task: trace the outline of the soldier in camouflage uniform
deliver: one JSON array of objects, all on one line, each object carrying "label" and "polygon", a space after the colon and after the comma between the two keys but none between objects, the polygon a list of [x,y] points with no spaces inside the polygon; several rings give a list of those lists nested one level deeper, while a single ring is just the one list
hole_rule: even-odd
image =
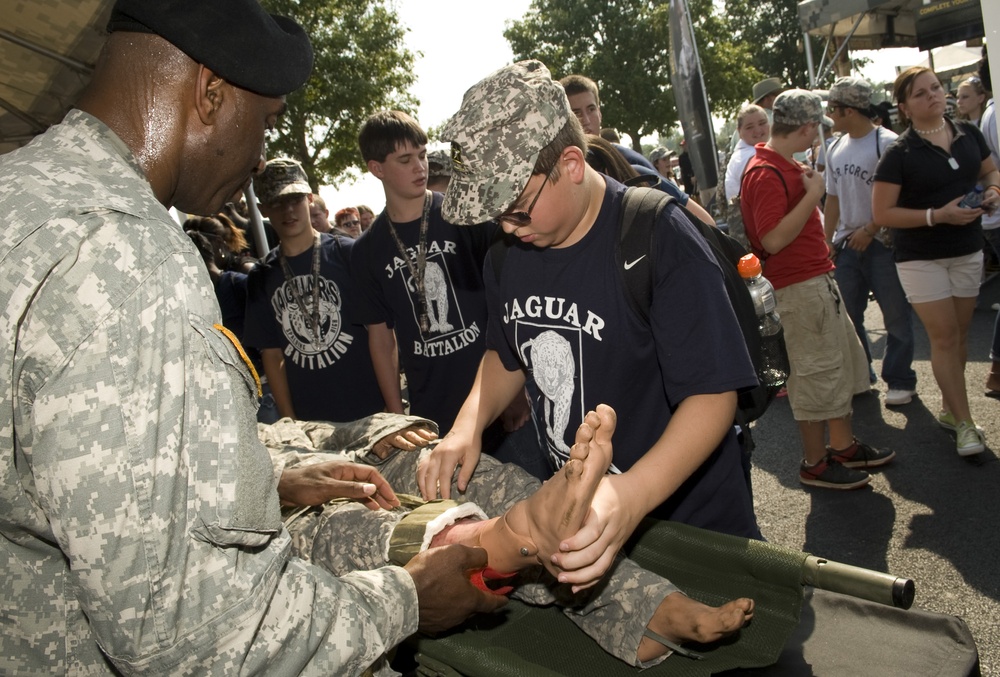
[{"label": "soldier in camouflage uniform", "polygon": [[283,528],[271,459],[255,436],[256,383],[239,347],[222,328],[220,312],[199,253],[166,211],[171,204],[188,213],[214,214],[259,168],[264,135],[284,109],[284,95],[306,82],[313,59],[308,39],[297,23],[265,14],[255,0],[150,2],[119,0],[112,14],[110,37],[79,106],[33,143],[0,159],[0,302],[5,310],[0,347],[0,535],[0,674],[356,674],[373,665],[386,650],[421,627],[448,628],[474,612],[496,609],[503,601],[470,585],[466,571],[487,563],[483,550],[453,546],[422,553],[406,566],[335,575],[290,556],[291,538]]}]

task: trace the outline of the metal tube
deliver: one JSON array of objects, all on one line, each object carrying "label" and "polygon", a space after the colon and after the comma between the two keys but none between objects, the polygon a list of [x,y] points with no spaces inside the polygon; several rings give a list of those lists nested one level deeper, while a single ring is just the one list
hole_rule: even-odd
[{"label": "metal tube", "polygon": [[39,133],[44,132],[49,126],[36,118],[21,110],[13,104],[0,97],[0,107],[12,114],[30,127],[35,131]]},{"label": "metal tube", "polygon": [[257,257],[262,259],[267,254],[268,250],[267,240],[264,228],[262,217],[257,206],[257,201],[253,189],[252,181],[247,186],[244,192],[254,240]]},{"label": "metal tube", "polygon": [[915,587],[913,580],[832,561],[810,555],[803,564],[802,579],[803,584],[903,609],[909,609],[914,601]]},{"label": "metal tube", "polygon": [[8,41],[61,63],[88,76],[93,73],[93,66],[89,65],[56,52],[52,50],[20,37],[4,29],[0,29],[0,38]]}]

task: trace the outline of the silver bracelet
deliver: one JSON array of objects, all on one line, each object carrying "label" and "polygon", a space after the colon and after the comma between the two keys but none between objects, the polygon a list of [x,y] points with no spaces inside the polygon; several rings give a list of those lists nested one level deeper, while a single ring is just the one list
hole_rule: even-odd
[{"label": "silver bracelet", "polygon": [[933,208],[928,208],[925,215],[926,217],[926,224],[928,227],[932,227],[935,225],[932,219],[933,217]]}]

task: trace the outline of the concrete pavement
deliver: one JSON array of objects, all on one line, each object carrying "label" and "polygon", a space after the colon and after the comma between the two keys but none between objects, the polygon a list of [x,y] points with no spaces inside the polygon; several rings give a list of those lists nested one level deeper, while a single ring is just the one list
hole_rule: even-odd
[{"label": "concrete pavement", "polygon": [[[916,586],[915,608],[959,616],[969,625],[978,645],[983,675],[1000,674],[1000,520],[1000,401],[983,396],[996,311],[989,307],[1000,300],[1000,277],[984,285],[970,333],[967,379],[973,417],[986,432],[987,452],[964,459],[955,454],[954,436],[935,424],[941,398],[931,371],[927,336],[915,317],[918,397],[906,406],[886,408],[882,401],[886,385],[880,381],[875,392],[855,397],[854,434],[871,445],[896,449],[897,459],[880,471],[875,471],[870,486],[856,491],[835,491],[803,487],[796,478],[801,444],[786,399],[777,400],[755,426],[754,480],[755,506],[762,531],[770,541],[831,559],[914,579]],[[865,317],[878,373],[885,346],[885,334],[878,306],[872,302]]]}]

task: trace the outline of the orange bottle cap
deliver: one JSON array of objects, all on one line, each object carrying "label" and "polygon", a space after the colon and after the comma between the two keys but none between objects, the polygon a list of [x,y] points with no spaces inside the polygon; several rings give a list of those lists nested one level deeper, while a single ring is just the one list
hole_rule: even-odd
[{"label": "orange bottle cap", "polygon": [[741,276],[746,279],[754,277],[762,273],[762,267],[758,258],[755,254],[751,253],[740,258],[737,268]]}]

